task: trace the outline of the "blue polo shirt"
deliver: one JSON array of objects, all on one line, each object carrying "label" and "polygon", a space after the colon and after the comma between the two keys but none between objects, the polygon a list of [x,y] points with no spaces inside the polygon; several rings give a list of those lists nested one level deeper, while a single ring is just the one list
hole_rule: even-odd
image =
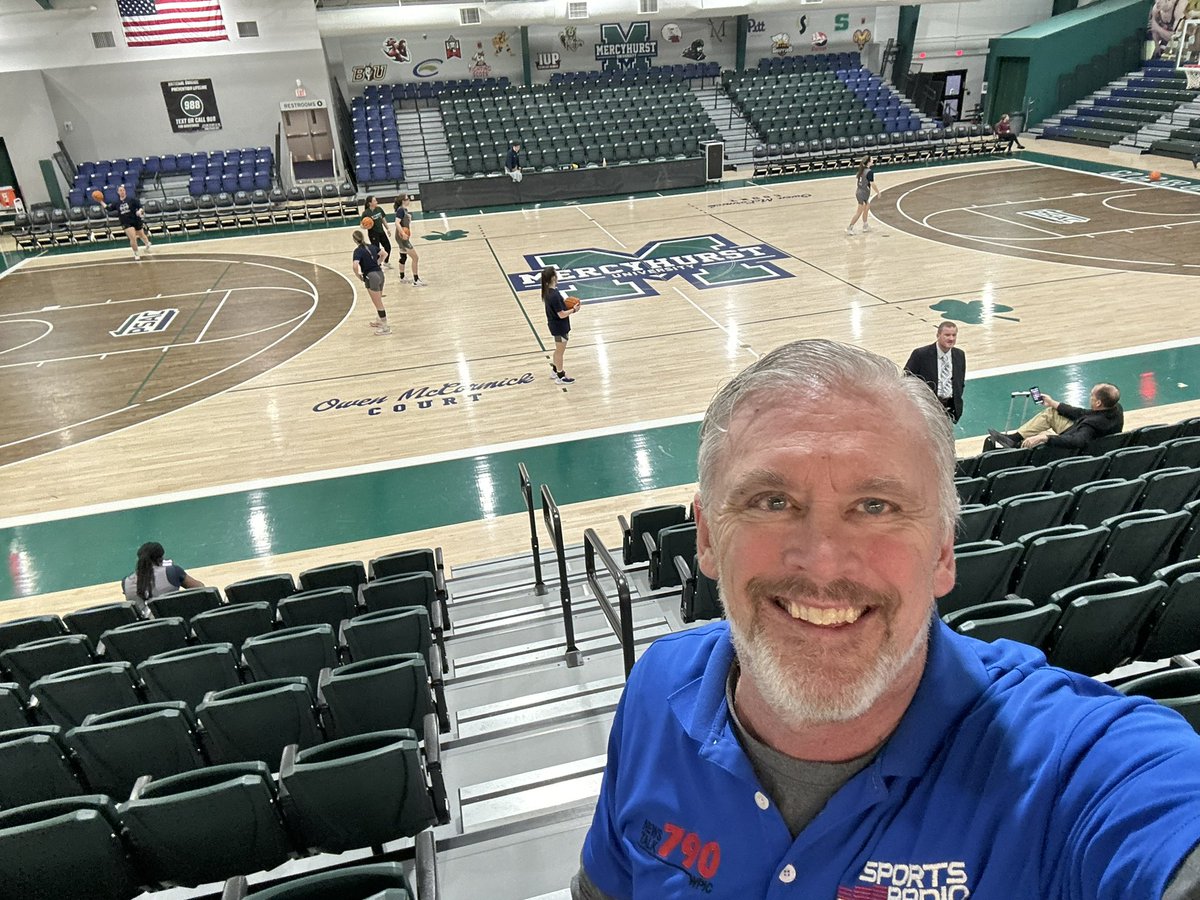
[{"label": "blue polo shirt", "polygon": [[1200,739],[1179,715],[1143,698],[1123,697],[1095,680],[1048,666],[1040,651],[1007,641],[988,644],[955,634],[938,621],[933,626],[926,669],[908,711],[872,763],[848,781],[794,841],[731,729],[724,687],[734,653],[725,622],[660,639],[651,646],[632,672],[610,733],[608,767],[581,861],[593,883],[611,897],[803,898],[807,900],[1133,900],[1159,897],[1178,865],[1200,839]]}]

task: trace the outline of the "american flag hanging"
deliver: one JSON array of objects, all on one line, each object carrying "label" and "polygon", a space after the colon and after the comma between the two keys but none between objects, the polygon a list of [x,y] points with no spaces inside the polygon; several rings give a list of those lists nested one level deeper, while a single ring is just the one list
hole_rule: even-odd
[{"label": "american flag hanging", "polygon": [[222,41],[229,39],[225,29],[219,0],[117,0],[125,38],[128,46],[155,46],[184,43]]}]

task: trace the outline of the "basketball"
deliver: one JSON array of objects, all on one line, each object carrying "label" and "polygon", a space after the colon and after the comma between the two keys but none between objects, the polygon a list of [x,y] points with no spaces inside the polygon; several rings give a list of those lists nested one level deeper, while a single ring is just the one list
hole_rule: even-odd
[{"label": "basketball", "polygon": [[400,232],[401,238],[404,240],[410,240],[411,236],[411,229],[401,227]]},{"label": "basketball", "polygon": [[1149,180],[1154,182],[1160,181],[1162,177],[1161,172],[1157,171],[1153,171],[1149,173]]},{"label": "basketball", "polygon": [[572,310],[577,308],[581,305],[581,301],[576,297],[567,296],[564,301],[566,307]]},{"label": "basketball", "polygon": [[365,216],[361,221],[360,225],[364,229],[370,230],[374,225],[374,219],[369,216]]},{"label": "basketball", "polygon": [[103,202],[104,198],[103,192],[100,190],[94,190],[91,195],[93,199],[97,202]]}]

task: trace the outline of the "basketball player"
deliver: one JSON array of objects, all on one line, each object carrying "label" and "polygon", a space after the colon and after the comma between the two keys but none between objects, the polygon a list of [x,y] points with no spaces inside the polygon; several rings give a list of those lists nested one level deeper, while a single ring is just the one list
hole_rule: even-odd
[{"label": "basketball player", "polygon": [[395,235],[397,247],[399,251],[398,272],[399,279],[403,282],[405,277],[405,264],[411,257],[413,277],[413,286],[418,287],[425,287],[427,283],[420,279],[418,271],[419,256],[411,239],[412,216],[405,206],[410,198],[405,193],[397,197],[394,208],[395,216]]},{"label": "basketball player", "polygon": [[384,274],[378,260],[381,251],[375,244],[367,244],[363,229],[356,229],[351,234],[356,247],[353,256],[353,272],[365,283],[370,298],[377,312],[377,318],[370,323],[376,335],[391,334],[383,301]]},{"label": "basketball player", "polygon": [[379,251],[382,246],[382,252],[377,252],[378,260],[384,268],[392,268],[389,260],[392,248],[387,232],[385,211],[379,207],[377,198],[370,194],[366,199],[362,218],[371,218],[374,223],[368,233],[371,244]]},{"label": "basketball player", "polygon": [[868,155],[863,157],[856,175],[856,200],[858,204],[858,208],[846,230],[846,234],[854,234],[854,225],[861,218],[863,225],[862,229],[865,233],[870,230],[868,219],[872,194],[878,195],[879,191],[878,187],[874,180],[874,175],[872,165],[873,161],[872,156]]},{"label": "basketball player", "polygon": [[579,310],[578,304],[572,308],[567,306],[562,294],[557,290],[557,270],[552,267],[545,267],[541,274],[541,292],[547,318],[548,326],[555,343],[552,365],[555,383],[564,385],[574,383],[575,379],[568,377],[563,368],[564,356],[571,328],[569,317]]},{"label": "basketball player", "polygon": [[136,195],[127,194],[126,187],[122,184],[117,187],[117,201],[106,205],[106,210],[111,213],[116,212],[121,225],[129,241],[135,261],[140,261],[137,243],[139,239],[143,242],[145,255],[150,256],[151,243],[145,229],[145,225],[141,215],[142,205]]}]

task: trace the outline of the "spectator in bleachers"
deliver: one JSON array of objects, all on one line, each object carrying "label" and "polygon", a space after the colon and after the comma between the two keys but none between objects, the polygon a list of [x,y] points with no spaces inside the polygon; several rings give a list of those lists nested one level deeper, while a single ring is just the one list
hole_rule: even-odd
[{"label": "spectator in bleachers", "polygon": [[355,228],[351,234],[356,246],[352,262],[353,272],[365,283],[370,298],[377,312],[377,317],[370,323],[376,335],[387,335],[391,333],[383,300],[384,273],[379,262],[380,248],[374,244],[367,244],[363,230]]},{"label": "spectator in bleachers", "polygon": [[856,199],[858,206],[857,211],[846,229],[846,234],[854,234],[854,225],[861,219],[863,224],[862,229],[864,233],[870,230],[869,223],[870,204],[872,192],[878,196],[879,190],[875,180],[872,166],[873,158],[869,155],[863,157],[856,175]]},{"label": "spectator in bleachers", "polygon": [[520,158],[521,148],[521,143],[518,141],[514,141],[507,155],[505,163],[505,170],[514,183],[520,183],[523,178],[522,166]]},{"label": "spectator in bleachers", "polygon": [[387,224],[386,215],[383,209],[379,207],[378,200],[374,195],[368,195],[366,199],[362,218],[370,218],[374,221],[368,233],[371,244],[377,250],[376,257],[378,262],[382,267],[390,269],[392,266],[389,260],[392,249],[391,243],[387,234]]},{"label": "spectator in bleachers", "polygon": [[572,892],[573,898],[806,897],[1147,900],[1200,897],[1200,738],[1182,716],[1146,698],[1124,696],[1096,680],[1048,665],[1042,651],[1012,641],[987,643],[956,633],[937,618],[935,601],[955,586],[956,499],[952,424],[929,390],[885,358],[852,346],[814,339],[779,346],[723,386],[707,409],[699,437],[699,488],[694,505],[700,569],[717,580],[729,620],[669,635],[650,644],[631,671],[611,728],[607,766]]},{"label": "spectator in bleachers", "polygon": [[150,255],[151,243],[145,229],[145,225],[141,215],[142,205],[136,195],[128,194],[124,184],[117,187],[117,200],[106,205],[107,212],[116,213],[130,244],[135,261],[140,259],[137,242],[140,238],[144,245],[144,254]]},{"label": "spectator in bleachers", "polygon": [[419,256],[411,239],[412,217],[406,206],[410,199],[407,194],[402,194],[397,197],[394,205],[395,233],[397,248],[399,252],[398,267],[398,278],[402,283],[405,278],[405,267],[410,258],[412,263],[413,283],[414,287],[425,287],[426,283],[420,279],[418,268],[419,264]]},{"label": "spectator in bleachers", "polygon": [[141,605],[156,597],[176,592],[183,588],[203,588],[203,583],[188,574],[183,568],[164,558],[164,548],[159,542],[146,542],[138,548],[136,570],[122,581],[122,591],[129,602]]},{"label": "spectator in bleachers", "polygon": [[1058,447],[1084,449],[1091,441],[1109,434],[1119,433],[1123,428],[1124,423],[1119,391],[1113,384],[1099,383],[1090,390],[1088,409],[1078,408],[1057,400],[1042,392],[1040,402],[1044,408],[1012,433],[1004,434],[989,429],[989,436],[996,446],[1010,448],[1019,446],[1029,448],[1045,444]]},{"label": "spectator in bleachers", "polygon": [[1006,153],[1011,154],[1013,144],[1022,149],[1026,148],[1021,144],[1016,134],[1012,130],[1010,114],[1004,113],[994,127],[994,132],[998,140],[1007,143]]}]

